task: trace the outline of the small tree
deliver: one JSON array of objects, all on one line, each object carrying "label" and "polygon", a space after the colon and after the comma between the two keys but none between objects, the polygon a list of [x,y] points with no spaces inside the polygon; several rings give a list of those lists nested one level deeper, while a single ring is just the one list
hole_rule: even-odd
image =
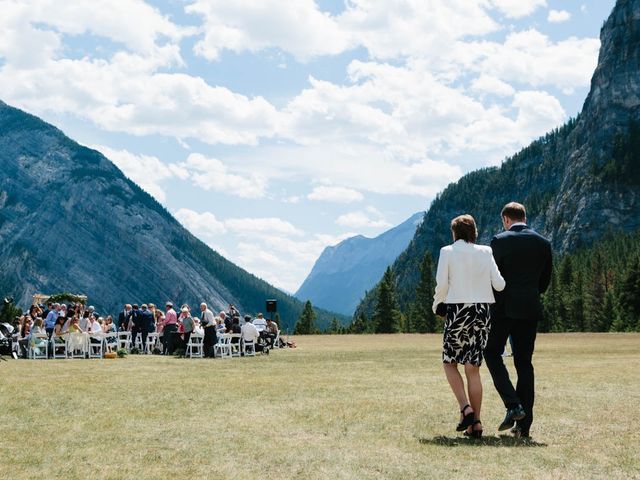
[{"label": "small tree", "polygon": [[354,319],[349,328],[349,332],[356,334],[361,334],[366,332],[367,328],[368,321],[364,313],[360,312]]},{"label": "small tree", "polygon": [[395,279],[391,267],[388,267],[379,286],[376,306],[374,312],[373,318],[376,333],[394,333],[398,331],[400,322],[400,314],[397,303],[395,288]]},{"label": "small tree", "polygon": [[340,333],[340,325],[336,317],[333,317],[329,327],[329,331],[327,331],[331,334],[336,334]]},{"label": "small tree", "polygon": [[435,285],[433,274],[433,264],[431,254],[427,249],[421,263],[420,268],[421,275],[419,283],[416,289],[416,299],[410,311],[409,315],[411,326],[409,331],[413,331],[421,333],[431,333],[435,331],[436,321],[435,315],[432,310],[433,297]]},{"label": "small tree", "polygon": [[311,302],[308,299],[304,307],[303,311],[295,326],[294,333],[299,335],[312,334],[319,333],[315,324],[316,315],[313,309]]}]

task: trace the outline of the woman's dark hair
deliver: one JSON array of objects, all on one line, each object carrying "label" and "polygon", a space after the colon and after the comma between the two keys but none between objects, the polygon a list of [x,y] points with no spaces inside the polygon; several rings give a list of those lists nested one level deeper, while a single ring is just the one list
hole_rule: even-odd
[{"label": "woman's dark hair", "polygon": [[477,229],[475,220],[471,215],[465,214],[457,217],[452,220],[451,225],[452,233],[453,231],[454,240],[463,240],[468,243],[475,243],[477,238]]}]

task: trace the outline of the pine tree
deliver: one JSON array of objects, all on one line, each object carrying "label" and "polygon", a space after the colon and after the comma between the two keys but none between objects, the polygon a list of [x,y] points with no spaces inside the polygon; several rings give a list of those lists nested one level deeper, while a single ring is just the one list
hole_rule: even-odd
[{"label": "pine tree", "polygon": [[616,329],[623,331],[629,331],[638,330],[640,315],[640,258],[636,257],[631,263],[624,277],[620,288],[619,301],[622,307],[620,313],[620,319]]},{"label": "pine tree", "polygon": [[391,267],[388,267],[378,288],[378,295],[376,305],[373,316],[373,320],[376,333],[393,333],[398,332],[400,320],[400,314],[397,303],[395,289],[395,279]]},{"label": "pine tree", "polygon": [[333,317],[329,328],[329,333],[333,334],[337,334],[340,333],[340,325],[336,317]]},{"label": "pine tree", "polygon": [[433,297],[435,285],[433,274],[433,264],[431,254],[427,249],[420,265],[420,280],[416,289],[416,301],[412,304],[409,316],[411,325],[411,330],[420,333],[431,333],[435,331],[436,317],[432,310]]},{"label": "pine tree", "polygon": [[311,303],[308,299],[304,307],[303,311],[295,326],[294,333],[300,335],[312,334],[319,333],[315,324],[316,315]]},{"label": "pine tree", "polygon": [[364,312],[360,312],[355,318],[349,328],[350,333],[359,334],[366,333],[367,329],[368,322]]}]

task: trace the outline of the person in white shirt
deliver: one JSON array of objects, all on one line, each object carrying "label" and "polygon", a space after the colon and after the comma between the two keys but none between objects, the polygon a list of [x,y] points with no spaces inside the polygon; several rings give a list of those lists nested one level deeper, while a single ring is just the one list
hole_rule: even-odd
[{"label": "person in white shirt", "polygon": [[252,322],[258,331],[259,332],[265,331],[267,328],[267,323],[266,319],[263,318],[263,314],[262,313],[258,313],[256,318]]},{"label": "person in white shirt", "polygon": [[242,324],[241,331],[242,339],[245,341],[252,341],[255,343],[257,343],[259,337],[259,333],[257,329],[251,322],[250,318],[245,318],[245,322],[243,326]]},{"label": "person in white shirt", "polygon": [[[461,415],[461,420],[455,429],[475,438],[482,438],[482,427],[480,416],[482,397],[482,385],[479,370],[483,360],[483,352],[488,338],[490,315],[489,305],[495,302],[493,290],[502,291],[505,287],[505,282],[498,269],[490,247],[474,245],[477,238],[477,229],[475,221],[471,215],[462,215],[452,220],[451,226],[454,244],[441,248],[436,277],[433,311],[446,317],[444,328],[443,351],[442,357],[445,373],[449,384],[459,404]],[[465,392],[464,381],[457,368],[458,363],[463,364],[467,381],[467,392]]]}]

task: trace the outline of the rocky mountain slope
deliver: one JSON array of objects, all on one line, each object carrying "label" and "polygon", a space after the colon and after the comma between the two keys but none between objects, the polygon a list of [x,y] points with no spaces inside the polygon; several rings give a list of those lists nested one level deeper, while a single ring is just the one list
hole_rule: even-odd
[{"label": "rocky mountain slope", "polygon": [[[529,224],[552,240],[555,253],[562,253],[593,242],[611,230],[634,231],[640,226],[640,0],[618,0],[610,16],[601,29],[601,47],[598,64],[592,78],[590,91],[579,116],[534,142],[496,168],[486,168],[466,175],[448,187],[433,201],[413,239],[394,264],[400,308],[405,312],[413,300],[419,274],[418,265],[427,250],[436,258],[440,248],[451,241],[450,220],[459,214],[470,213],[476,218],[479,228],[479,243],[487,244],[493,235],[501,230],[500,209],[509,201],[520,201],[528,207]],[[355,312],[372,312],[375,292],[370,292]]]},{"label": "rocky mountain slope", "polygon": [[[217,309],[234,302],[244,312],[264,311],[266,298],[277,298],[283,327],[291,329],[304,307],[301,303],[231,263],[190,234],[154,199],[122,174],[118,168],[100,153],[75,143],[56,128],[31,115],[0,102],[0,274],[0,295],[13,295],[20,306],[28,306],[34,293],[84,292],[100,312],[117,312],[124,302],[163,302],[168,299],[195,305],[204,300]],[[323,311],[317,311],[319,328],[327,327],[334,315]]]},{"label": "rocky mountain slope", "polygon": [[361,235],[347,239],[334,246],[327,247],[315,263],[309,275],[294,296],[303,301],[309,299],[315,305],[347,315],[352,315],[359,302],[369,289],[373,287],[386,269],[408,245],[424,216],[424,212],[418,212],[401,224],[374,238],[368,238]]}]

